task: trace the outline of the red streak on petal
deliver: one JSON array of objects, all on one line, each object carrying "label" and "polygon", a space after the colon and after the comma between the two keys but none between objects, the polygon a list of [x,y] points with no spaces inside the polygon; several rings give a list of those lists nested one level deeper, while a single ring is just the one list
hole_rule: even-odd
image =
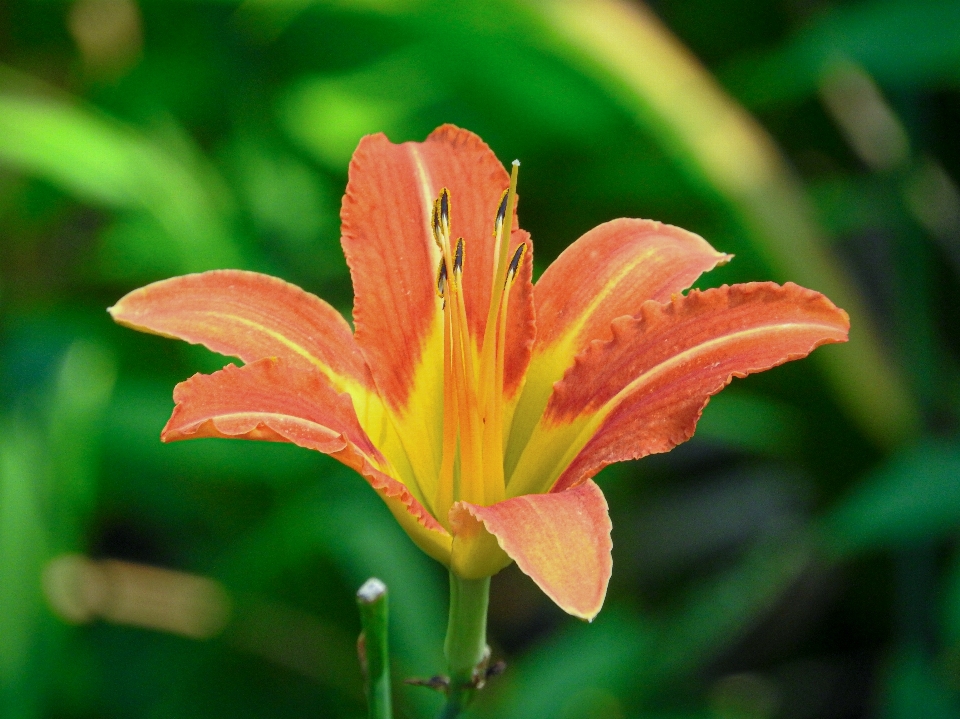
[{"label": "red streak on petal", "polygon": [[428,188],[423,188],[412,144],[392,145],[382,133],[363,138],[353,156],[341,212],[343,249],[352,275],[355,297],[354,311],[355,337],[369,364],[382,397],[395,408],[404,407],[438,305],[433,286],[437,257],[428,223],[435,190],[433,178],[427,178]]},{"label": "red streak on petal", "polygon": [[[424,343],[440,309],[434,288],[439,257],[430,229],[432,206],[442,187],[449,188],[451,199],[451,238],[464,237],[466,246],[463,276],[464,297],[469,331],[479,344],[486,321],[493,275],[494,220],[502,191],[506,188],[510,177],[487,145],[473,133],[446,124],[436,130],[422,143],[391,144],[383,134],[363,138],[350,164],[348,185],[342,208],[343,235],[342,242],[354,283],[356,338],[368,360],[382,396],[395,408],[404,407],[420,362]],[[518,298],[516,312],[530,315],[516,324],[519,329],[532,322],[532,306]],[[515,246],[527,237],[514,229],[510,245]],[[515,369],[510,380],[516,383],[522,371]],[[522,365],[523,340],[517,355]]]}]

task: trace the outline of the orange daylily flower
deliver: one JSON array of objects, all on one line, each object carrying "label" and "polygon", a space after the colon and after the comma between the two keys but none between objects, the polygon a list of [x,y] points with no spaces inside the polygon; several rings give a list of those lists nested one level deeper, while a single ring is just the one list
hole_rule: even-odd
[{"label": "orange daylily flower", "polygon": [[252,272],[224,270],[173,278],[131,292],[109,310],[117,322],[136,329],[182,339],[243,360],[211,375],[196,375],[174,388],[175,409],[161,436],[164,442],[206,436],[290,442],[334,456],[368,480],[410,536],[427,553],[467,580],[490,576],[514,561],[565,611],[588,620],[600,610],[611,571],[611,526],[603,493],[591,478],[605,465],[668,450],[689,438],[708,399],[732,380],[804,356],[821,344],[847,340],[848,316],[820,294],[791,284],[753,283],[682,294],[700,274],[730,259],[693,233],[651,221],[620,218],[593,229],[570,246],[532,285],[532,243],[514,217],[515,182],[478,136],[449,125],[437,129],[422,143],[391,144],[383,134],[365,137],[353,155],[342,210],[342,241],[355,289],[354,329],[325,301],[281,280]]}]

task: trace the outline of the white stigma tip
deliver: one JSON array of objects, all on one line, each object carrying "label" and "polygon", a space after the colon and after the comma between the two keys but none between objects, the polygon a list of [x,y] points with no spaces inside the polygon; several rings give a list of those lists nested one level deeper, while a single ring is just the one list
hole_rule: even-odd
[{"label": "white stigma tip", "polygon": [[376,578],[370,578],[360,588],[357,593],[357,598],[366,603],[371,603],[377,600],[386,593],[387,589],[384,583],[380,580]]},{"label": "white stigma tip", "polygon": [[520,163],[521,162],[517,159],[515,159],[512,163],[513,166],[515,166],[519,167]]}]

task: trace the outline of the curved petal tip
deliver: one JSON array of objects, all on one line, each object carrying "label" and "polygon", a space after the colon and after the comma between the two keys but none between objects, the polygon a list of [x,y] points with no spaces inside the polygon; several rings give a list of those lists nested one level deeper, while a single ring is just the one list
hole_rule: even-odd
[{"label": "curved petal tip", "polygon": [[602,607],[612,570],[611,524],[606,501],[599,487],[590,480],[559,493],[524,495],[485,507],[460,502],[451,511],[452,524],[466,520],[465,514],[478,521],[494,536],[502,549],[562,610],[591,622]]}]

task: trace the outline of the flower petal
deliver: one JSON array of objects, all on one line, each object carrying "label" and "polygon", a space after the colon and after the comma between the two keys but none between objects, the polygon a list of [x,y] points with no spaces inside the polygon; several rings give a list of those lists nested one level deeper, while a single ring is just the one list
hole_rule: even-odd
[{"label": "flower petal", "polygon": [[730,259],[729,255],[718,252],[699,236],[679,228],[648,220],[618,219],[592,229],[567,248],[543,274],[534,288],[537,334],[524,387],[518,403],[506,457],[507,475],[512,472],[548,402],[554,383],[560,380],[577,355],[593,340],[607,340],[611,337],[610,323],[617,317],[636,314],[647,300],[668,301],[672,295],[688,288],[701,274]]},{"label": "flower petal", "polygon": [[203,345],[218,353],[239,358],[248,363],[267,357],[283,357],[290,366],[320,369],[336,386],[355,385],[370,391],[373,387],[372,378],[348,324],[338,312],[318,297],[280,279],[258,273],[234,270],[218,270],[197,274],[186,275],[153,283],[129,293],[108,310],[118,323],[139,330]]},{"label": "flower petal", "polygon": [[576,360],[557,387],[508,487],[508,495],[544,490],[559,491],[578,484],[608,464],[668,450],[692,436],[696,423],[710,396],[718,392],[735,377],[743,377],[804,356],[821,344],[846,341],[849,327],[848,316],[819,293],[788,283],[782,287],[772,283],[753,283],[692,292],[667,304],[647,302],[637,317],[623,317],[612,323],[613,337],[607,342],[595,341]]},{"label": "flower petal", "polygon": [[389,462],[377,449],[359,424],[349,395],[337,392],[325,375],[317,370],[292,366],[286,359],[266,358],[242,367],[230,365],[211,375],[199,374],[177,385],[174,391],[175,409],[161,435],[164,442],[203,437],[236,438],[288,442],[329,454],[361,474],[382,497],[408,533],[427,553],[441,561],[449,562],[451,538],[407,486],[393,477],[395,473]]},{"label": "flower petal", "polygon": [[117,323],[139,330],[203,345],[214,352],[239,358],[248,364],[266,357],[282,357],[290,368],[320,370],[337,390],[352,395],[355,410],[366,432],[377,439],[378,445],[409,484],[413,475],[403,449],[375,387],[372,376],[348,324],[336,310],[318,297],[282,280],[258,273],[234,270],[218,270],[176,277],[153,283],[129,293],[108,310]]},{"label": "flower petal", "polygon": [[588,480],[574,487],[558,493],[526,495],[488,506],[459,503],[451,510],[451,523],[454,528],[453,565],[455,572],[463,534],[470,534],[473,542],[478,542],[481,528],[494,537],[504,552],[563,610],[578,617],[592,621],[602,606],[612,569],[610,522],[606,500],[596,483]]},{"label": "flower petal", "polygon": [[[464,298],[471,335],[481,338],[485,326],[492,283],[495,217],[502,191],[509,185],[509,176],[486,144],[475,134],[447,125],[438,128],[422,143],[394,144],[381,134],[364,137],[352,158],[342,212],[342,242],[354,284],[356,339],[366,358],[382,397],[395,416],[415,473],[424,482],[439,475],[442,433],[443,334],[441,305],[435,290],[439,253],[430,228],[433,203],[443,186],[451,192],[451,236],[465,238]],[[521,272],[510,296],[518,319],[510,325],[516,357],[508,358],[504,384],[520,385],[530,344],[515,338],[520,333],[532,337],[532,307],[529,272]],[[510,241],[515,246],[527,236],[516,228]]]}]

